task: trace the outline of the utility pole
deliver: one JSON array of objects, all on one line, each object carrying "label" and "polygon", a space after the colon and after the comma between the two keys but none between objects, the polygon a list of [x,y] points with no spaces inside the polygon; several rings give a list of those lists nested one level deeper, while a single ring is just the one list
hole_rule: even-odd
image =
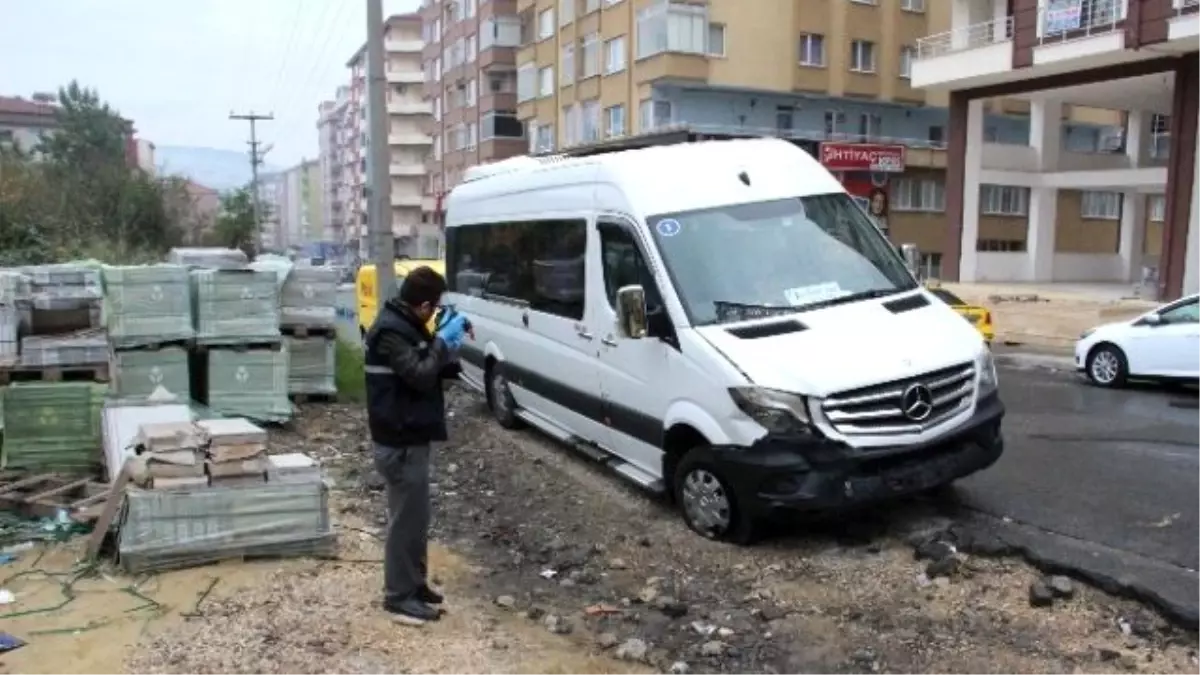
[{"label": "utility pole", "polygon": [[382,303],[395,294],[394,243],[391,220],[388,131],[389,127],[386,106],[386,78],[384,46],[383,0],[367,0],[367,62],[366,66],[368,109],[368,221],[370,253],[376,265],[377,297]]},{"label": "utility pole", "polygon": [[[241,114],[230,113],[229,120],[249,121],[250,137],[248,144],[250,148],[249,154],[252,172],[251,188],[252,192],[253,213],[256,237],[261,236],[261,208],[259,190],[259,178],[258,169],[263,162],[263,158],[272,147],[269,146],[260,150],[261,143],[257,140],[256,125],[257,121],[270,121],[274,119],[272,114],[262,115],[252,112]],[[261,241],[254,242],[256,248],[261,245]]]}]

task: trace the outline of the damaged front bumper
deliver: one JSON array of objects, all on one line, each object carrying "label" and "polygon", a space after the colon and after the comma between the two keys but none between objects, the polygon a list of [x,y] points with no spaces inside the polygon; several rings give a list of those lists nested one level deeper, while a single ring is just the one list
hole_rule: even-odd
[{"label": "damaged front bumper", "polygon": [[715,447],[711,461],[718,467],[739,500],[739,505],[753,517],[767,516],[782,511],[827,511],[853,507],[929,490],[987,468],[999,458],[1005,446],[1000,428],[1005,409],[996,393],[979,401],[972,419],[953,432],[922,445],[860,450],[827,438],[781,439],[766,437],[750,447]]}]

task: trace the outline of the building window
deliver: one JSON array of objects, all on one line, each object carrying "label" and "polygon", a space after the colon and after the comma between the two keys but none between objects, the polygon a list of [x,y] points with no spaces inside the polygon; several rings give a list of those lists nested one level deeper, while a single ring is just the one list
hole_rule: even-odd
[{"label": "building window", "polygon": [[939,125],[930,126],[928,130],[928,139],[931,146],[938,148],[945,146],[944,133],[944,127]]},{"label": "building window", "polygon": [[838,135],[841,128],[845,125],[846,119],[844,112],[837,110],[829,110],[824,113],[824,132],[827,137]]},{"label": "building window", "polygon": [[478,128],[476,123],[471,122],[466,125],[466,149],[473,149],[476,147],[478,139]]},{"label": "building window", "polygon": [[574,80],[576,69],[574,44],[567,44],[562,47],[562,55],[560,61],[560,78],[563,85],[571,84]]},{"label": "building window", "polygon": [[547,66],[540,69],[538,75],[538,97],[544,97],[552,96],[554,93],[554,70],[553,66]]},{"label": "building window", "polygon": [[1154,113],[1151,119],[1151,134],[1158,135],[1169,133],[1170,125],[1170,118],[1166,115]]},{"label": "building window", "polygon": [[1152,195],[1149,200],[1149,220],[1156,222],[1165,222],[1165,208],[1166,204],[1164,195]]},{"label": "building window", "polygon": [[859,135],[862,140],[869,140],[881,136],[880,132],[882,123],[881,115],[870,113],[860,113]]},{"label": "building window", "polygon": [[1027,243],[1023,240],[983,239],[982,239],[978,239],[976,243],[976,250],[980,252],[1025,252]]},{"label": "building window", "polygon": [[823,67],[825,64],[824,35],[816,34],[801,34],[799,41],[799,61],[800,65],[815,67]]},{"label": "building window", "polygon": [[575,12],[574,11],[577,0],[560,0],[559,5],[560,26],[565,26],[573,21]]},{"label": "building window", "polygon": [[940,181],[929,179],[922,179],[902,178],[893,182],[891,192],[890,207],[897,211],[927,212],[940,213],[945,211],[945,195],[944,184]]},{"label": "building window", "polygon": [[672,105],[670,101],[646,99],[639,104],[639,123],[641,132],[671,125],[672,116]]},{"label": "building window", "polygon": [[537,96],[537,66],[533,63],[528,63],[520,67],[517,72],[517,95],[518,101],[526,101],[531,100]]},{"label": "building window", "polygon": [[555,149],[554,124],[536,125],[535,152],[550,152]]},{"label": "building window", "polygon": [[553,36],[555,31],[554,18],[554,12],[553,7],[540,12],[538,15],[538,31],[537,36],[539,41],[547,39]]},{"label": "building window", "polygon": [[873,6],[878,4],[877,0],[852,0],[850,1],[856,4],[871,5]]},{"label": "building window", "polygon": [[777,132],[783,136],[790,136],[794,126],[794,108],[790,106],[777,106],[776,111],[775,127]]},{"label": "building window", "polygon": [[580,110],[578,103],[562,107],[563,141],[563,147],[571,147],[579,142],[581,129]]},{"label": "building window", "polygon": [[713,56],[722,57],[726,55],[725,36],[725,26],[722,24],[710,23],[708,28],[707,51],[708,55]]},{"label": "building window", "polygon": [[620,36],[610,40],[605,43],[605,74],[611,74],[619,72],[625,69],[626,45],[624,36]]},{"label": "building window", "polygon": [[1080,216],[1086,219],[1111,220],[1119,220],[1121,214],[1122,196],[1119,192],[1096,191],[1082,191],[1081,196]]},{"label": "building window", "polygon": [[479,30],[478,47],[480,51],[493,47],[515,47],[521,45],[521,24],[519,19],[512,17],[499,16],[481,20]]},{"label": "building window", "polygon": [[920,270],[922,278],[929,279],[937,279],[941,277],[941,268],[942,254],[938,252],[933,252],[929,253],[920,253]]},{"label": "building window", "polygon": [[850,70],[855,72],[868,73],[875,73],[875,60],[874,43],[869,41],[859,40],[852,40],[850,46]]},{"label": "building window", "polygon": [[476,35],[471,35],[466,38],[465,57],[466,62],[470,63],[474,61],[478,53],[478,43]]},{"label": "building window", "polygon": [[582,38],[581,43],[580,56],[582,60],[582,78],[587,78],[599,75],[601,66],[600,61],[601,57],[600,48],[600,42],[598,33],[592,33]]},{"label": "building window", "polygon": [[477,104],[478,94],[478,80],[472,79],[467,83],[466,94],[466,103],[467,107],[472,107]]},{"label": "building window", "polygon": [[606,136],[610,138],[622,136],[625,134],[625,106],[619,104],[605,109],[605,116]]},{"label": "building window", "polygon": [[506,111],[490,111],[482,115],[480,123],[480,141],[486,141],[495,138],[524,138],[524,127],[513,111]]},{"label": "building window", "polygon": [[599,141],[601,133],[601,112],[599,101],[595,100],[582,102],[582,142],[587,143]]},{"label": "building window", "polygon": [[664,52],[705,54],[708,28],[706,7],[702,6],[679,4],[661,1],[654,5],[640,10],[637,15],[636,58],[640,59]]},{"label": "building window", "polygon": [[1024,187],[995,185],[982,185],[980,195],[980,212],[984,215],[1009,216],[1026,216],[1028,212],[1029,189]]},{"label": "building window", "polygon": [[923,13],[925,10],[925,0],[901,0],[901,9],[905,11]]},{"label": "building window", "polygon": [[916,56],[916,49],[911,46],[905,46],[900,49],[899,76],[906,79],[911,78],[911,72],[912,64]]}]

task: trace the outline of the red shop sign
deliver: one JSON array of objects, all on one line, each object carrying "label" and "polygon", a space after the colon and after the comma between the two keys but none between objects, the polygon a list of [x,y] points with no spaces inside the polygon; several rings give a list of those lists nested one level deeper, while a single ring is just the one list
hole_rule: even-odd
[{"label": "red shop sign", "polygon": [[900,173],[905,170],[906,147],[902,145],[886,145],[825,142],[820,144],[820,162],[831,171],[859,171]]}]

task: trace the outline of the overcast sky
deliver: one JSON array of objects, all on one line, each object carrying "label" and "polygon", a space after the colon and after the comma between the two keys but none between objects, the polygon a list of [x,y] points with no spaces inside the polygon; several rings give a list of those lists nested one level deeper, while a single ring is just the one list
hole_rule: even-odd
[{"label": "overcast sky", "polygon": [[[260,138],[275,145],[265,161],[283,167],[317,154],[316,118],[319,101],[332,98],[337,86],[348,82],[347,60],[365,40],[365,0],[0,0],[0,95],[30,97],[34,92],[51,91],[73,79],[98,90],[103,99],[136,124],[140,136],[160,145],[190,145],[244,151],[248,124],[228,120],[229,111],[274,113],[276,121],[260,123]],[[384,0],[385,15],[416,10],[420,0]]]}]

